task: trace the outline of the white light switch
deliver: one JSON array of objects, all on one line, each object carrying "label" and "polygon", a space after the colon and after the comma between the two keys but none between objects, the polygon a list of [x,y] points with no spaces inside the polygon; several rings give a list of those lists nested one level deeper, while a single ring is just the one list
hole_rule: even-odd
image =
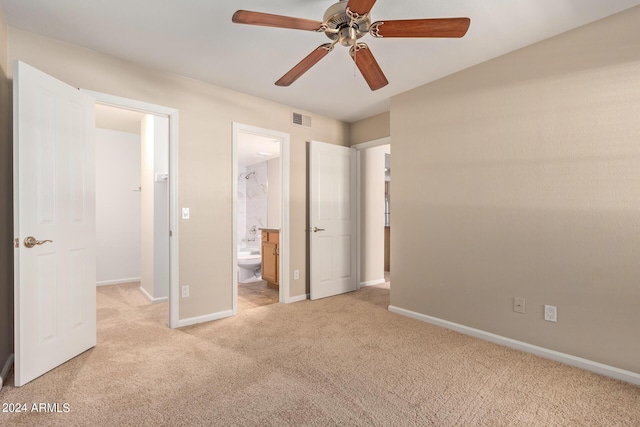
[{"label": "white light switch", "polygon": [[182,208],[182,219],[189,219],[190,215],[190,213],[189,208]]}]

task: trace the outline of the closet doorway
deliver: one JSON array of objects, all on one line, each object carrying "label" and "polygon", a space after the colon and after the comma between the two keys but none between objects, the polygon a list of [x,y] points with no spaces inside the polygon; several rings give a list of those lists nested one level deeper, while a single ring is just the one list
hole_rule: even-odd
[{"label": "closet doorway", "polygon": [[177,110],[143,102],[90,91],[85,91],[96,99],[96,250],[97,286],[124,284],[123,292],[139,303],[168,303],[167,315],[169,327],[179,327],[178,312],[177,199]]},{"label": "closet doorway", "polygon": [[390,138],[384,138],[353,146],[357,149],[357,169],[358,181],[357,185],[358,201],[359,232],[358,253],[359,287],[383,285],[390,286],[391,195],[391,151]]}]

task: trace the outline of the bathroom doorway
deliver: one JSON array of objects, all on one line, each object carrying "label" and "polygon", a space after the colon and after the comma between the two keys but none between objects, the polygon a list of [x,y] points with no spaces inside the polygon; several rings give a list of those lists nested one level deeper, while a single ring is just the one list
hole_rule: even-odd
[{"label": "bathroom doorway", "polygon": [[234,123],[233,140],[233,269],[233,314],[250,309],[279,302],[286,302],[288,293],[289,265],[288,237],[289,199],[289,136],[280,132]]}]

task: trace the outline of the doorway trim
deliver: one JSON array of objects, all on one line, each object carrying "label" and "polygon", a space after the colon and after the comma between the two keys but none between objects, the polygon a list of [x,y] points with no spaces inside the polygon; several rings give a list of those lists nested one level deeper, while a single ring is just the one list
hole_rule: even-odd
[{"label": "doorway trim", "polygon": [[389,136],[357,144],[352,146],[356,151],[356,199],[357,197],[356,209],[357,221],[358,225],[356,257],[357,261],[357,273],[356,277],[358,290],[365,287],[361,285],[361,257],[362,251],[360,239],[361,215],[362,210],[361,201],[362,186],[361,177],[361,151],[371,148],[389,144],[391,144],[391,137]]},{"label": "doorway trim", "polygon": [[178,110],[173,108],[158,105],[122,97],[107,94],[84,89],[79,89],[95,98],[96,103],[155,115],[166,116],[169,121],[169,235],[169,269],[170,273],[169,294],[169,328],[176,328],[180,326],[179,315],[179,277],[178,248],[179,244],[178,223],[179,214],[178,201]]},{"label": "doorway trim", "polygon": [[270,137],[281,140],[280,153],[281,195],[281,218],[279,238],[280,255],[279,260],[279,302],[284,303],[293,302],[290,297],[290,166],[290,134],[273,130],[240,123],[233,121],[232,126],[232,246],[232,311],[235,316],[238,312],[238,306],[237,299],[238,295],[237,256],[238,243],[237,222],[237,180],[239,167],[238,162],[238,133],[247,133]]}]

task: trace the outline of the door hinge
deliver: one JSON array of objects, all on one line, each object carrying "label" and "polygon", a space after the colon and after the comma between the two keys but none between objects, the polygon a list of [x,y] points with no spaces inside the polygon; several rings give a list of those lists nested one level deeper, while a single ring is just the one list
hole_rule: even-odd
[{"label": "door hinge", "polygon": [[14,248],[18,248],[20,247],[20,243],[19,238],[15,238],[14,241]]},{"label": "door hinge", "polygon": [[172,230],[169,230],[169,236],[172,237]]}]

